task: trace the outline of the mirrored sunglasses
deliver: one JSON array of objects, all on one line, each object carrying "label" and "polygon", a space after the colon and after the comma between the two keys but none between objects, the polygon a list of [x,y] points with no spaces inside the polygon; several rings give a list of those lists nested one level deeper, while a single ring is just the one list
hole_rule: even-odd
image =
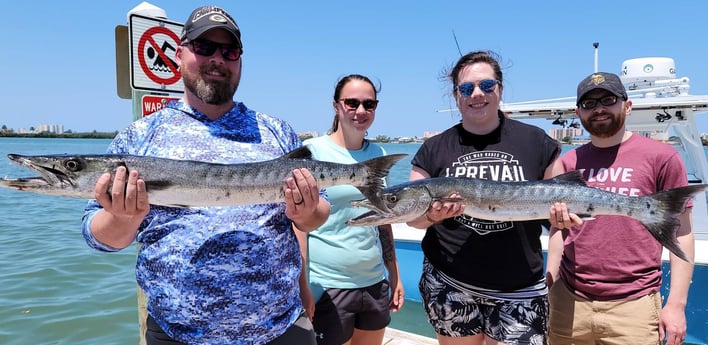
[{"label": "mirrored sunglasses", "polygon": [[469,97],[473,94],[475,86],[478,86],[482,92],[486,93],[490,93],[495,90],[497,85],[501,83],[500,81],[491,79],[486,79],[480,81],[476,84],[472,82],[467,82],[460,84],[457,88],[461,96],[465,97]]},{"label": "mirrored sunglasses", "polygon": [[604,106],[611,106],[617,103],[618,97],[614,95],[608,95],[600,98],[586,98],[582,100],[579,104],[581,108],[586,110],[593,109],[600,104]]},{"label": "mirrored sunglasses", "polygon": [[350,110],[356,110],[361,104],[366,111],[370,111],[375,110],[378,104],[378,100],[369,99],[365,100],[361,100],[353,98],[343,98],[345,99],[340,99],[346,107]]},{"label": "mirrored sunglasses", "polygon": [[229,44],[224,44],[202,39],[198,39],[181,44],[185,46],[191,45],[192,49],[194,53],[201,56],[210,57],[219,49],[224,60],[231,61],[237,61],[240,57],[242,53],[242,49],[239,45]]}]

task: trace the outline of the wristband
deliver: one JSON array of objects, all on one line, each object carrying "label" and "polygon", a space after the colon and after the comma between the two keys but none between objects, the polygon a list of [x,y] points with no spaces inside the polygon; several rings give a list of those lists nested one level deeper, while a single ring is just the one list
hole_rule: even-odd
[{"label": "wristband", "polygon": [[433,224],[437,223],[437,221],[435,221],[428,216],[427,211],[424,215],[425,219],[429,222]]}]

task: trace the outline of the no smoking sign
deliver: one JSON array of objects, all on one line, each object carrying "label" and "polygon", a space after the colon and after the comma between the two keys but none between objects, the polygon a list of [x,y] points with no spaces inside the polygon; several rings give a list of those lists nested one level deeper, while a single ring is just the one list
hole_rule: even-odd
[{"label": "no smoking sign", "polygon": [[182,24],[161,19],[132,14],[129,18],[129,26],[131,41],[131,85],[135,90],[158,91],[176,93],[183,93],[183,86],[180,78],[181,76],[175,58],[175,54],[180,42],[179,36],[182,29]]}]

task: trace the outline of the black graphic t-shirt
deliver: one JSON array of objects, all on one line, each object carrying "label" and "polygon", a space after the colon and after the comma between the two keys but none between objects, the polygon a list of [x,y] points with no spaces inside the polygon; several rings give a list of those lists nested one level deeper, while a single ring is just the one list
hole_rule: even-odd
[{"label": "black graphic t-shirt", "polygon": [[[422,243],[423,252],[432,265],[456,280],[482,288],[509,291],[531,286],[543,278],[543,258],[540,240],[542,221],[501,222],[478,219],[462,215],[431,226],[427,231]],[[540,128],[510,119],[501,117],[501,125],[494,131],[485,135],[476,135],[468,132],[459,124],[426,141],[413,158],[412,164],[426,171],[433,177],[452,177],[502,181],[533,181],[543,179],[544,173],[561,148],[558,142],[545,134]]]}]

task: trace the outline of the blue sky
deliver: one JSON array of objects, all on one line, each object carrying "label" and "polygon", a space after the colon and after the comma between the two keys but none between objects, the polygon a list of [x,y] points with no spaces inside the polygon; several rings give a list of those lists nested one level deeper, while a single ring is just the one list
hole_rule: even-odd
[{"label": "blue sky", "polygon": [[[599,42],[599,70],[618,73],[623,61],[631,58],[657,56],[674,58],[678,76],[691,78],[691,94],[708,94],[707,41],[708,23],[705,19],[708,2],[690,1],[655,2],[649,1],[397,1],[217,1],[209,2],[153,0],[148,2],[165,9],[169,20],[183,22],[194,8],[206,4],[221,5],[234,16],[242,31],[244,47],[242,81],[235,98],[252,108],[289,121],[298,132],[328,130],[333,114],[331,102],[334,85],[339,77],[351,73],[364,74],[381,83],[380,103],[370,135],[419,136],[426,130],[443,130],[459,121],[457,113],[440,113],[435,110],[453,107],[449,82],[441,79],[442,73],[460,57],[453,35],[453,31],[463,53],[480,49],[493,50],[501,55],[504,75],[504,102],[573,96],[577,83],[594,69],[594,42]],[[127,13],[141,1],[41,1],[23,0],[4,7],[0,30],[4,33],[0,67],[3,84],[0,124],[13,128],[36,126],[40,124],[61,124],[74,131],[110,131],[122,129],[132,121],[132,101],[119,98],[116,91],[115,26],[127,24]],[[708,132],[708,120],[699,120],[700,131]],[[547,122],[538,122],[543,128],[551,128]]]}]

